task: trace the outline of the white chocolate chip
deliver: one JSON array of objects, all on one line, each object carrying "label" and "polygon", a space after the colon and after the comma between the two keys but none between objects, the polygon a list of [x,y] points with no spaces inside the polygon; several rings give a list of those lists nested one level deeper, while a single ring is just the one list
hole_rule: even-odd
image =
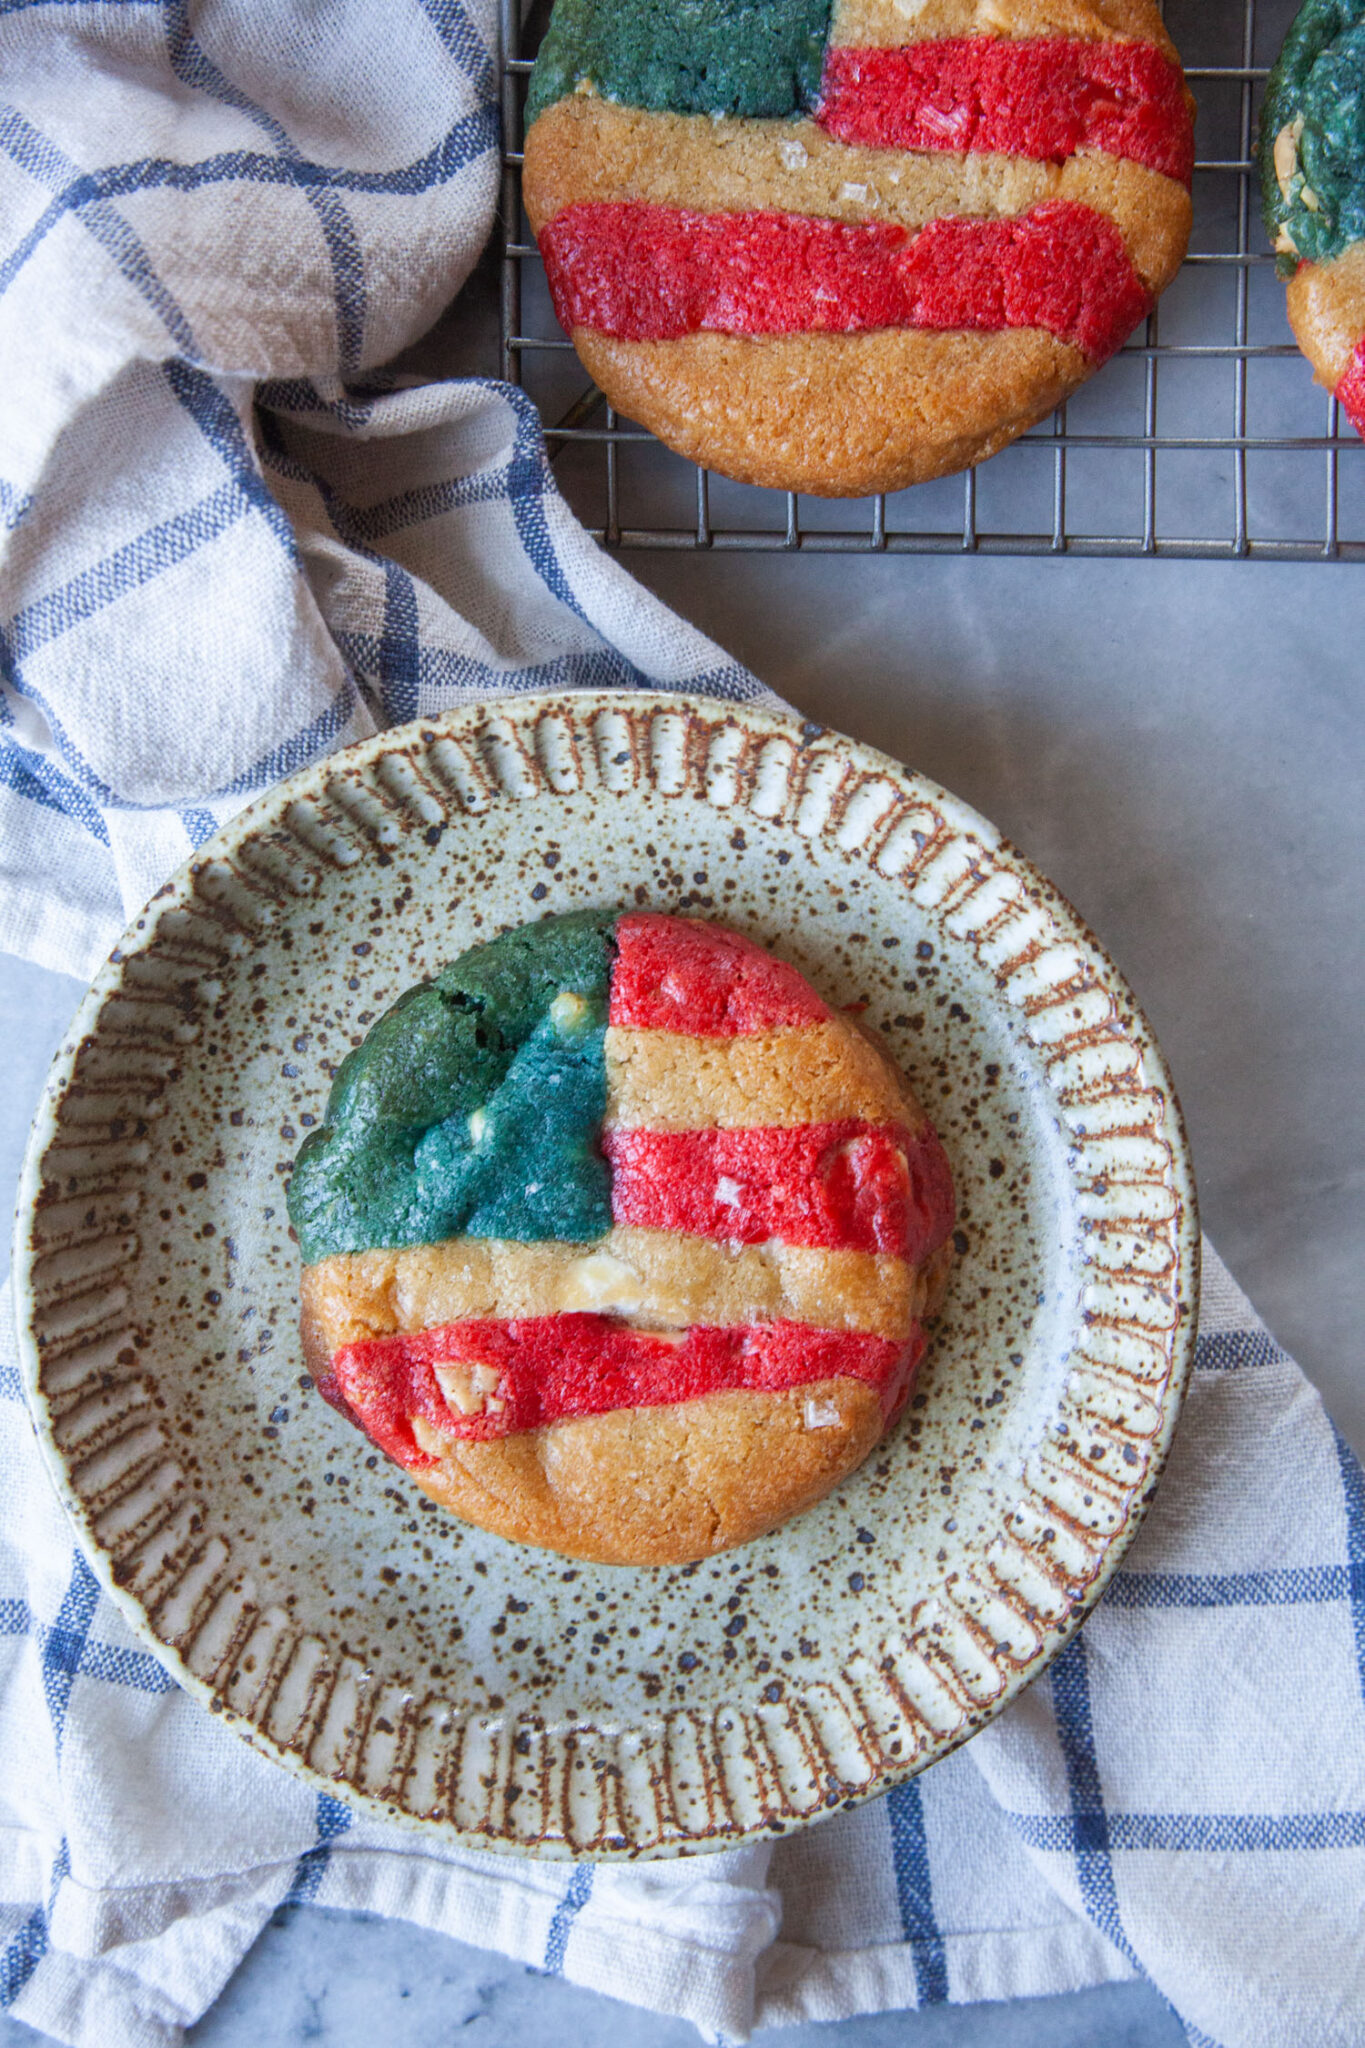
[{"label": "white chocolate chip", "polygon": [[449,1407],[462,1416],[501,1412],[505,1403],[499,1402],[495,1408],[492,1397],[498,1394],[501,1383],[498,1368],[485,1364],[469,1364],[457,1361],[443,1360],[433,1363],[433,1373]]},{"label": "white chocolate chip", "polygon": [[424,1417],[415,1414],[411,1419],[412,1434],[419,1448],[428,1455],[438,1459],[444,1458],[450,1450],[450,1440]]},{"label": "white chocolate chip", "polygon": [[570,991],[561,991],[549,1005],[549,1018],[557,1031],[566,1032],[581,1028],[589,1013],[589,1004],[585,998]]},{"label": "white chocolate chip", "polygon": [[869,199],[869,187],[863,183],[846,182],[841,185],[839,195],[840,201],[866,204]]},{"label": "white chocolate chip", "polygon": [[831,1401],[809,1398],[805,1401],[803,1418],[805,1429],[816,1430],[836,1426],[842,1421],[841,1413],[837,1405]]},{"label": "white chocolate chip", "polygon": [[1280,254],[1298,255],[1298,247],[1288,229],[1282,226],[1276,238],[1274,245],[1275,251]]},{"label": "white chocolate chip", "polygon": [[481,1412],[483,1398],[472,1389],[470,1368],[466,1364],[456,1361],[438,1361],[433,1364],[433,1372],[443,1395],[451,1409],[463,1415]]},{"label": "white chocolate chip", "polygon": [[807,164],[809,159],[807,150],[799,140],[787,139],[779,142],[779,150],[784,168],[791,172],[801,171]]},{"label": "white chocolate chip", "polygon": [[1273,166],[1281,194],[1287,201],[1290,196],[1290,184],[1297,170],[1298,143],[1302,135],[1304,123],[1300,116],[1281,129],[1276,136],[1273,147]]},{"label": "white chocolate chip", "polygon": [[728,1176],[722,1176],[717,1179],[716,1190],[716,1200],[724,1205],[735,1206],[739,1204],[741,1197],[739,1182]]},{"label": "white chocolate chip", "polygon": [[645,1290],[639,1275],[627,1262],[607,1252],[595,1252],[570,1262],[563,1274],[557,1305],[561,1312],[585,1311],[635,1313],[645,1305]]},{"label": "white chocolate chip", "polygon": [[476,1144],[482,1143],[487,1133],[488,1123],[487,1112],[482,1106],[472,1111],[467,1120],[467,1127],[471,1140]]},{"label": "white chocolate chip", "polygon": [[1320,210],[1320,203],[1319,198],[1315,191],[1306,184],[1301,187],[1301,198],[1304,205],[1311,211],[1315,213]]}]

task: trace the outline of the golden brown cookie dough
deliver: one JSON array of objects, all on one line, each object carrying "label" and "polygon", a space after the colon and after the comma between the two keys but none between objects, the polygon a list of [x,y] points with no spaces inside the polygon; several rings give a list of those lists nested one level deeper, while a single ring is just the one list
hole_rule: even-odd
[{"label": "golden brown cookie dough", "polygon": [[[741,481],[828,496],[895,490],[979,462],[1041,419],[1099,367],[1176,275],[1189,235],[1188,136],[1193,110],[1154,0],[930,0],[913,10],[890,0],[835,0],[821,101],[775,119],[634,103],[613,79],[587,78],[537,110],[526,143],[523,194],[561,316],[590,375],[615,408],[691,459]],[[872,142],[831,114],[835,58],[876,64],[937,43],[955,64],[986,47],[1029,46],[1044,37],[1083,72],[1085,48],[1155,57],[1166,139],[1155,147],[1139,118],[1065,131],[1074,147],[1022,132],[1018,148],[987,147],[997,133],[986,124],[968,146],[889,147],[878,137],[877,80],[847,88],[876,100],[872,114],[853,109]],[[774,288],[809,261],[830,264],[790,313],[771,311]],[[953,132],[952,81],[931,94],[930,115]],[[997,278],[969,294],[951,282],[974,267]],[[573,76],[566,53],[550,44],[553,81]],[[738,305],[735,280],[751,276],[756,306]],[[859,263],[873,267],[886,285],[850,282]],[[1144,74],[1114,91],[1139,94]]]},{"label": "golden brown cookie dough", "polygon": [[1287,284],[1288,315],[1296,340],[1315,371],[1318,383],[1335,393],[1351,367],[1365,329],[1365,241],[1351,244],[1340,256],[1320,263],[1303,263]]}]

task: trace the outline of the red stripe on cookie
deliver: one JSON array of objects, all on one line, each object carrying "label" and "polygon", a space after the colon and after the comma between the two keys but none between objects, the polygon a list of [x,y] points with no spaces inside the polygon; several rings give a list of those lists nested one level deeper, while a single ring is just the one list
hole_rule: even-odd
[{"label": "red stripe on cookie", "polygon": [[[902,1404],[926,1341],[917,1325],[905,1343],[780,1321],[743,1328],[692,1327],[679,1340],[631,1329],[600,1315],[570,1314],[514,1321],[462,1321],[421,1332],[366,1340],[338,1350],[331,1370],[341,1394],[369,1437],[400,1464],[419,1470],[437,1461],[417,1443],[414,1417],[451,1438],[479,1440],[502,1437],[567,1419],[629,1408],[662,1406],[738,1389],[773,1392],[840,1377],[856,1378],[876,1388],[888,1420]],[[464,1386],[475,1369],[487,1384],[475,1413],[450,1407],[438,1377],[458,1373]]]},{"label": "red stripe on cookie", "polygon": [[665,914],[623,915],[616,927],[616,956],[612,971],[609,1022],[614,1026],[655,1029],[701,1037],[731,1037],[823,1022],[832,1014],[797,971],[739,934]]},{"label": "red stripe on cookie", "polygon": [[1041,160],[1064,160],[1083,148],[1125,158],[1190,185],[1194,160],[1193,128],[1179,67],[1151,45],[1121,41],[1088,42],[1057,38],[1013,40],[974,36],[920,42],[893,48],[838,47],[827,50],[817,122],[845,144],[906,150],[1006,153]]},{"label": "red stripe on cookie", "polygon": [[1365,439],[1365,336],[1357,344],[1347,369],[1336,388],[1335,395],[1350,423],[1361,437]]},{"label": "red stripe on cookie", "polygon": [[899,327],[988,330],[1037,326],[1078,347],[1096,364],[1108,359],[1151,307],[1115,224],[1091,207],[1051,200],[1016,218],[997,220],[941,218],[912,236],[892,223],[843,224],[828,219],[777,213],[709,214],[630,201],[574,204],[555,216],[539,237],[557,315],[566,332],[585,327],[627,341],[671,340],[703,330],[745,335],[859,331]]},{"label": "red stripe on cookie", "polygon": [[944,1242],[954,1223],[952,1178],[938,1137],[928,1128],[916,1140],[902,1127],[847,1120],[785,1128],[728,1129],[676,1132],[623,1129],[604,1132],[602,1144],[612,1169],[613,1222],[752,1245],[774,1237],[792,1245],[892,1254],[916,1265]]}]

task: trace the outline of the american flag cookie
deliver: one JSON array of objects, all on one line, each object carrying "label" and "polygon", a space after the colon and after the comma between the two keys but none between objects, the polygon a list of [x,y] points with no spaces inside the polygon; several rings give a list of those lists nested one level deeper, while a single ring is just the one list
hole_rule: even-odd
[{"label": "american flag cookie", "polygon": [[608,400],[688,457],[742,481],[832,496],[895,489],[980,462],[1045,415],[1119,349],[1178,270],[1189,237],[1194,104],[1153,0],[699,0],[558,0],[530,85],[523,191],[560,322]]},{"label": "american flag cookie", "polygon": [[651,1565],[687,1562],[759,1536],[816,1502],[863,1460],[903,1409],[952,1260],[953,1180],[937,1135],[891,1062],[849,1016],[829,1007],[797,971],[734,932],[682,917],[604,912],[549,918],[476,947],[390,1008],[338,1071],[323,1125],[305,1142],[294,1167],[288,1204],[303,1256],[302,1323],[306,1360],[323,1395],[446,1509],[504,1537],[603,1562]]},{"label": "american flag cookie", "polygon": [[1322,384],[1337,398],[1357,432],[1365,436],[1365,4],[1360,0],[1308,0],[1295,18],[1269,80],[1261,118],[1260,149],[1265,222],[1288,283],[1288,313],[1295,337]]}]

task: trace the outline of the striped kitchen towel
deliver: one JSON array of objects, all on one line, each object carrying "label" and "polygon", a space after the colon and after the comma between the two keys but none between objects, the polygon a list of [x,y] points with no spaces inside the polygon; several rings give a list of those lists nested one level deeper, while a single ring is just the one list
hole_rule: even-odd
[{"label": "striped kitchen towel", "polygon": [[[0,944],[67,971],[90,971],[152,889],[259,788],[374,728],[496,692],[634,682],[760,700],[762,687],[595,552],[556,495],[535,415],[516,391],[480,380],[422,383],[379,368],[428,326],[468,274],[487,231],[496,179],[495,58],[490,0],[352,0],[331,10],[188,0],[0,0],[0,354]],[[734,2039],[763,2024],[909,2005],[1044,1993],[1146,1973],[1177,2007],[1192,2041],[1241,2048],[1355,2048],[1365,2031],[1365,1487],[1312,1392],[1209,1256],[1197,1368],[1170,1472],[1127,1566],[1082,1635],[1008,1714],[921,1780],[778,1846],[638,1869],[551,1866],[461,1851],[374,1824],[282,1773],[221,1730],[130,1637],[79,1555],[42,1472],[23,1406],[5,1306],[0,1325],[0,2007],[66,2042],[160,2048],[207,2006],[279,1903],[362,1907],[444,1930]]]},{"label": "striped kitchen towel", "polygon": [[461,287],[487,237],[499,171],[493,0],[351,0],[327,13],[233,0],[194,16],[184,0],[19,5],[0,3],[0,280],[0,945],[57,968],[92,972],[128,920],[168,874],[261,788],[343,743],[493,691],[645,684],[773,703],[754,678],[648,596],[589,542],[556,493],[534,409],[515,389],[480,379],[420,384],[377,368],[422,334]]}]

